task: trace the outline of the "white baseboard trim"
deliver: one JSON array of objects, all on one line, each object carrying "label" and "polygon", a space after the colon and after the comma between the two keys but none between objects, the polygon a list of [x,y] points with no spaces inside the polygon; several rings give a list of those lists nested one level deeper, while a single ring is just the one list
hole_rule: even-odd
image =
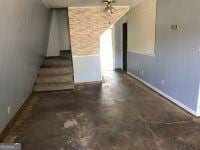
[{"label": "white baseboard trim", "polygon": [[169,100],[185,110],[191,114],[197,117],[200,117],[200,114],[197,112],[193,110],[177,100],[168,95],[155,87],[151,85],[145,81],[136,76],[129,72],[126,73],[131,76],[144,84],[156,92],[160,94]]},{"label": "white baseboard trim", "polygon": [[199,87],[199,94],[198,98],[197,111],[197,115],[200,116],[200,84]]}]

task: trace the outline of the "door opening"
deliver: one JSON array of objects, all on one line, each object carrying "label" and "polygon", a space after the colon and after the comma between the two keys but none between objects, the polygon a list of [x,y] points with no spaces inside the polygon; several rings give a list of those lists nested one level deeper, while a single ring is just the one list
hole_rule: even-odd
[{"label": "door opening", "polygon": [[127,31],[127,27],[128,29],[127,23],[124,23],[123,26],[123,31],[122,29],[123,33],[123,71],[126,72],[127,72],[127,46],[128,48],[127,43],[128,43],[127,40],[127,34],[128,36]]},{"label": "door opening", "polygon": [[110,28],[108,29],[101,35],[100,40],[100,47],[101,63],[101,70],[104,71],[113,71],[114,69],[114,62],[113,45],[113,30],[114,29]]}]

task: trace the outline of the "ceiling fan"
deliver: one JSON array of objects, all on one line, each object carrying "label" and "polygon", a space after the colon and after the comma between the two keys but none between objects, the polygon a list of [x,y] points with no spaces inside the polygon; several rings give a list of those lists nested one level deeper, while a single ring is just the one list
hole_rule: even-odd
[{"label": "ceiling fan", "polygon": [[103,0],[103,3],[107,4],[106,9],[105,7],[104,12],[111,14],[113,14],[115,10],[115,9],[112,4],[117,2],[115,1],[117,0]]}]

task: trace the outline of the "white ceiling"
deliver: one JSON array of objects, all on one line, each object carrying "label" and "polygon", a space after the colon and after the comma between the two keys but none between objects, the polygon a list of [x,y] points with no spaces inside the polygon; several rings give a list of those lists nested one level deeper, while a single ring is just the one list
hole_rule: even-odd
[{"label": "white ceiling", "polygon": [[[72,7],[82,7],[99,6],[105,6],[105,4],[101,1],[103,0],[41,0],[45,5],[46,7],[51,8],[58,8],[69,7],[67,6]],[[116,0],[116,4],[115,2],[114,6],[133,6],[137,4],[143,0]]]}]

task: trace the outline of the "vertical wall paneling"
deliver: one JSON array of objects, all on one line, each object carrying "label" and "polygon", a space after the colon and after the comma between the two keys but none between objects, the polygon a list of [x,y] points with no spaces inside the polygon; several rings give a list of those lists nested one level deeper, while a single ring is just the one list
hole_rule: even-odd
[{"label": "vertical wall paneling", "polygon": [[[199,28],[200,24],[200,20],[197,14],[200,14],[200,8],[199,10],[200,1],[194,0],[181,0],[181,4],[179,0],[158,0],[157,5],[156,35],[155,53],[155,57],[145,55],[137,53],[132,49],[131,44],[132,39],[130,34],[134,34],[135,33],[129,30],[128,57],[128,72],[153,88],[171,100],[191,113],[195,115],[200,115],[197,108],[199,108],[198,103],[199,92],[200,72],[200,55],[199,51],[200,39],[200,32]],[[171,25],[176,24],[179,26],[178,30],[171,30]],[[128,22],[133,21],[134,17],[131,16],[134,14],[128,14]],[[145,19],[149,16],[143,16],[143,19]]]},{"label": "vertical wall paneling", "polygon": [[[48,40],[49,33],[50,15],[50,11],[38,0],[8,0],[0,2],[0,65],[0,133],[9,121],[17,111],[25,100],[30,94],[40,66],[43,60],[46,55]],[[8,114],[8,107],[10,107],[10,114]]]}]

